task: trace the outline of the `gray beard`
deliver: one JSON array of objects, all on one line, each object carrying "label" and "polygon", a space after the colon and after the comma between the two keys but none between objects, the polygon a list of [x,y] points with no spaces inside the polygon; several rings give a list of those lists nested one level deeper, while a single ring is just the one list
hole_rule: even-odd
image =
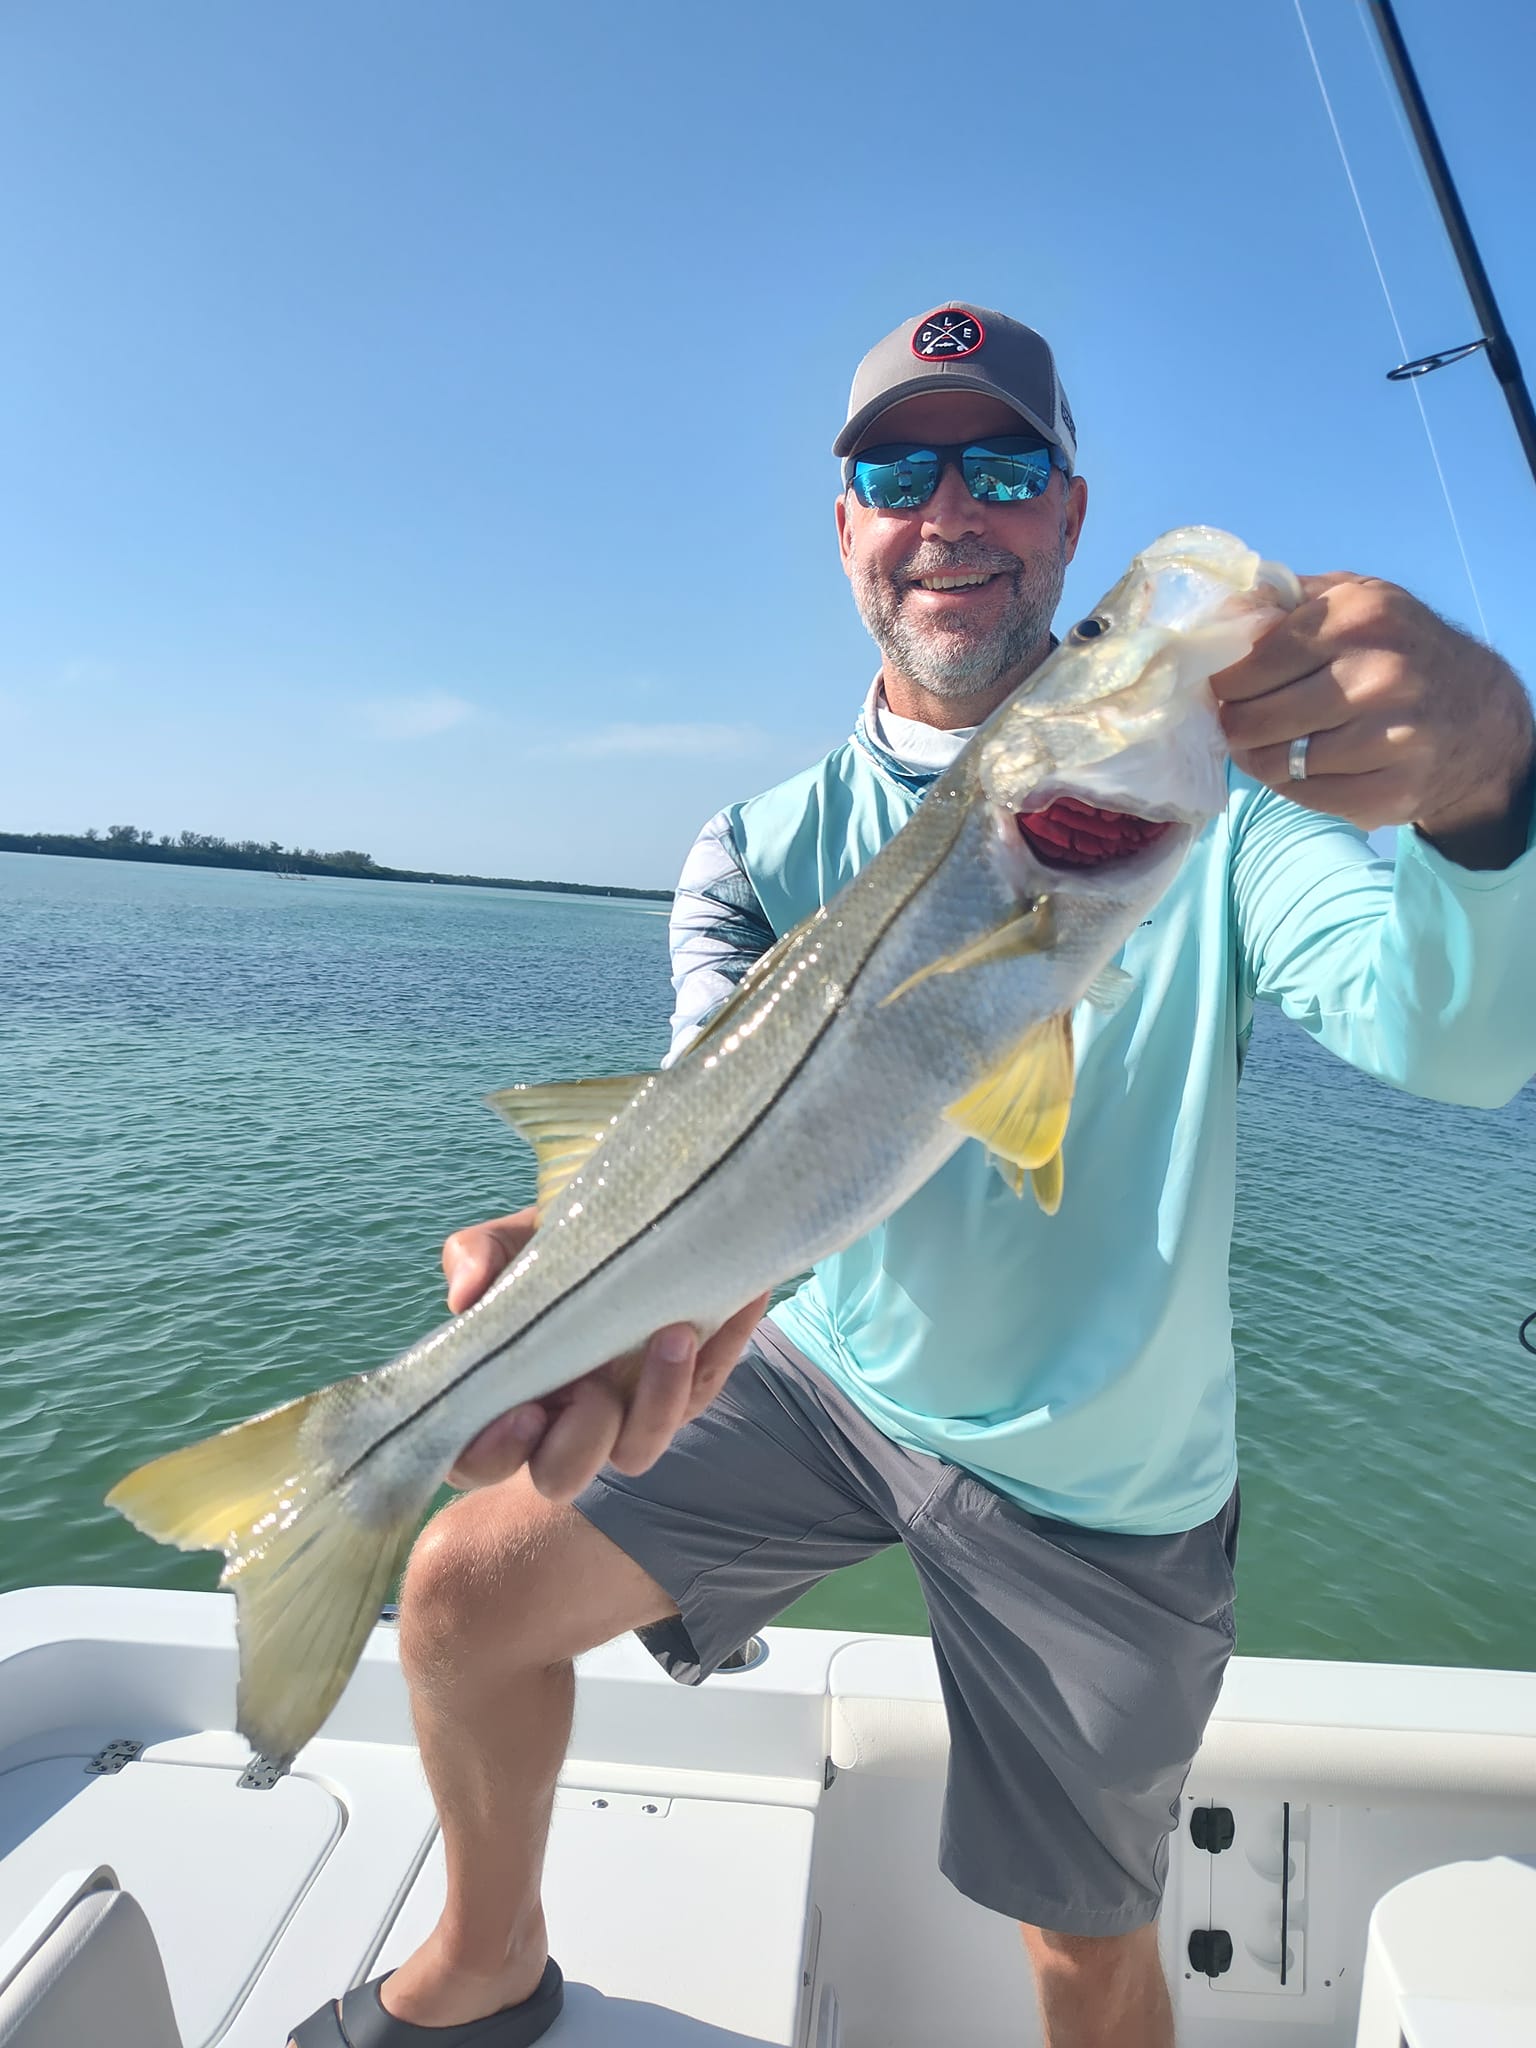
[{"label": "gray beard", "polygon": [[[1066,564],[1063,551],[1028,562],[970,540],[948,548],[936,542],[921,544],[893,576],[860,559],[855,541],[850,550],[851,586],[862,620],[891,669],[934,696],[961,699],[986,694],[1022,665],[1046,639],[1061,596]],[[1004,617],[995,625],[981,630],[964,619],[916,621],[903,603],[907,588],[916,577],[988,572],[1008,576],[1012,589]]]}]

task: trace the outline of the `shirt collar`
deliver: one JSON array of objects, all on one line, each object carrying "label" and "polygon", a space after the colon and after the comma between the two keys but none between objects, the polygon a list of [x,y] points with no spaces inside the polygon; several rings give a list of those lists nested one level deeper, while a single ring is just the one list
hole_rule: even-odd
[{"label": "shirt collar", "polygon": [[856,720],[852,740],[891,779],[908,789],[923,791],[954,761],[976,728],[945,730],[894,714],[887,703],[881,678],[877,673]]},{"label": "shirt collar", "polygon": [[[954,761],[978,728],[945,730],[894,714],[887,703],[881,675],[877,673],[855,722],[851,740],[885,775],[907,789],[925,792],[938,775]],[[1060,642],[1052,632],[1048,650],[1054,652]]]}]

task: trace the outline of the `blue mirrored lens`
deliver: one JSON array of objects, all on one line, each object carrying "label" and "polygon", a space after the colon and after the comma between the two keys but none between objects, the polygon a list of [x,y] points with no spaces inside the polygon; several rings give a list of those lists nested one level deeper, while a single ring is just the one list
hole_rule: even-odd
[{"label": "blue mirrored lens", "polygon": [[965,449],[961,458],[962,473],[972,496],[982,502],[1004,503],[1029,500],[1041,495],[1049,481],[1051,462],[1050,450],[1044,446],[1012,448],[1006,442],[1001,446],[994,444],[973,444]]},{"label": "blue mirrored lens", "polygon": [[845,464],[845,477],[863,506],[885,510],[916,509],[932,497],[945,465],[957,461],[970,494],[980,502],[1001,503],[1025,501],[1037,497],[1047,488],[1052,460],[1051,449],[1032,436],[997,436],[983,442],[929,447],[906,444],[890,444],[872,448]]},{"label": "blue mirrored lens", "polygon": [[936,489],[941,459],[935,450],[916,448],[895,450],[875,449],[858,458],[853,465],[852,486],[861,504],[871,508],[889,510],[916,508],[926,502]]}]

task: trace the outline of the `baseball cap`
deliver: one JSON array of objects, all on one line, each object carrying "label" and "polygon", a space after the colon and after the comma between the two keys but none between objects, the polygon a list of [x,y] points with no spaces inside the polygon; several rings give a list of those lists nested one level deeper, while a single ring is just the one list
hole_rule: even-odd
[{"label": "baseball cap", "polygon": [[846,457],[878,415],[903,400],[924,393],[946,390],[975,392],[1002,400],[1063,453],[1069,470],[1076,462],[1075,426],[1049,344],[1035,330],[997,311],[953,300],[927,314],[905,321],[867,352],[854,374],[846,422],[833,445],[833,454]]}]

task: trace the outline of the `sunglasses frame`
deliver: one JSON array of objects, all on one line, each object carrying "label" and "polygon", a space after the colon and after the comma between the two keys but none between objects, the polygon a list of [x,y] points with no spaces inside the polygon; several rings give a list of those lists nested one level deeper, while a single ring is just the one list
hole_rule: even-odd
[{"label": "sunglasses frame", "polygon": [[[919,509],[931,500],[949,467],[957,468],[975,502],[993,504],[1028,503],[1043,495],[1049,483],[1050,467],[1060,468],[1066,475],[1067,465],[1063,451],[1040,434],[979,435],[961,443],[946,444],[917,440],[878,444],[844,458],[842,466],[844,489],[853,489],[858,502],[867,509],[899,512]],[[915,455],[935,456],[939,462],[930,490],[912,506],[889,506],[871,505],[858,490],[857,479],[859,464],[880,462],[883,467]],[[1023,498],[991,498],[978,495],[965,473],[964,458],[971,453],[1006,457],[1043,452],[1048,458],[1046,477],[1039,491]],[[1004,443],[1025,444],[1010,450]]]}]

